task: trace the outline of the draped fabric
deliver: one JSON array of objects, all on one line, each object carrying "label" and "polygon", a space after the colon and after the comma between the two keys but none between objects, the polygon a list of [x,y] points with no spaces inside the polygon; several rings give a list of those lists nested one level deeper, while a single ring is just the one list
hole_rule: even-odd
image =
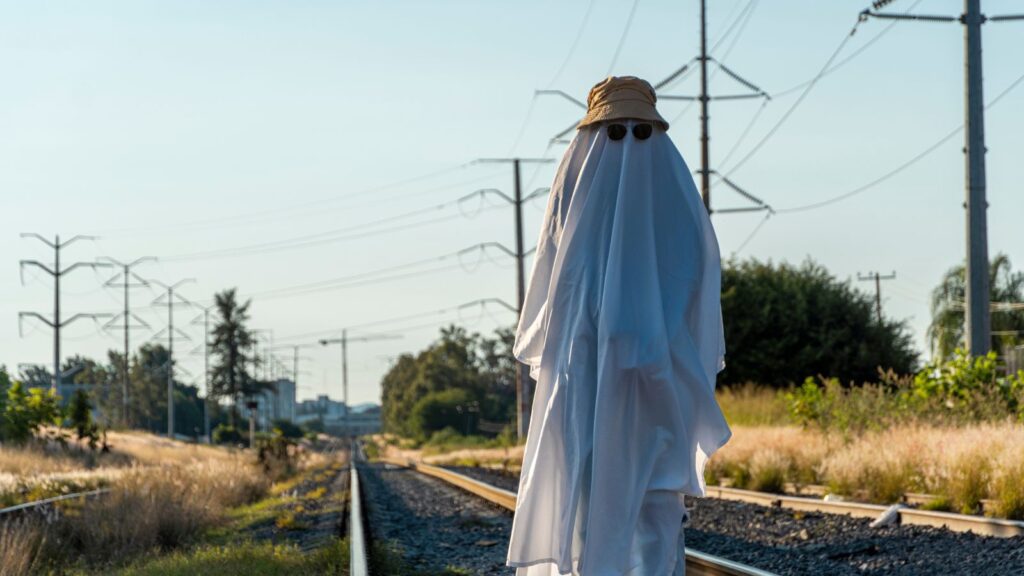
[{"label": "draped fabric", "polygon": [[603,123],[580,128],[564,156],[553,183],[513,352],[537,381],[507,562],[518,568],[517,576],[581,575],[586,576],[645,576],[683,574],[682,521],[685,514],[683,495],[704,495],[703,467],[708,457],[726,442],[731,434],[714,397],[716,375],[725,365],[720,303],[720,258],[716,236],[685,162],[665,132],[657,128],[646,141],[632,136],[633,121],[622,121],[630,130],[622,140],[611,140]]}]

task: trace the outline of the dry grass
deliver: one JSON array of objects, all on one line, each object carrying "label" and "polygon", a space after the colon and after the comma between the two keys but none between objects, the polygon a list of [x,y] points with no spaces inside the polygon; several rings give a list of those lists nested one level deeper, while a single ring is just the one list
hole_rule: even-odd
[{"label": "dry grass", "polygon": [[43,533],[41,528],[34,524],[15,523],[0,524],[0,576],[21,576],[29,574],[34,567],[39,548],[43,541]]},{"label": "dry grass", "polygon": [[908,492],[936,494],[945,506],[959,512],[972,513],[980,512],[982,499],[995,500],[994,515],[1022,519],[1024,513],[1024,426],[1013,422],[954,427],[903,425],[850,438],[795,427],[733,426],[733,439],[711,459],[707,472],[709,481],[714,483],[728,477],[736,486],[769,491],[781,490],[783,483],[826,484],[832,491],[881,503],[897,502]]},{"label": "dry grass", "polygon": [[725,387],[716,389],[716,397],[729,425],[757,426],[774,425],[785,425],[791,423],[789,411],[784,395],[785,391],[777,391],[749,383],[742,386]]},{"label": "dry grass", "polygon": [[127,469],[112,483],[110,494],[84,502],[76,502],[63,507],[60,519],[44,528],[37,526],[9,527],[0,533],[1,544],[17,543],[18,553],[8,552],[0,556],[0,575],[21,575],[33,561],[43,565],[44,570],[58,570],[67,565],[111,566],[150,551],[174,549],[190,541],[224,519],[226,509],[257,500],[267,493],[271,481],[251,461],[251,457],[239,455],[230,460],[216,459],[188,464],[172,464]]},{"label": "dry grass", "polygon": [[107,436],[111,447],[110,453],[93,452],[73,443],[64,448],[51,440],[35,441],[24,446],[0,446],[0,507],[68,493],[110,486],[127,473],[140,468],[221,464],[227,467],[237,465],[243,453],[225,448],[181,442],[141,432],[112,432]]},{"label": "dry grass", "polygon": [[425,454],[423,449],[401,448],[387,443],[379,452],[383,457],[414,460],[436,465],[471,465],[475,466],[488,465],[498,465],[518,467],[521,463],[525,446],[521,445],[505,448],[480,448],[462,449],[439,454]]},{"label": "dry grass", "polygon": [[253,466],[238,461],[233,465],[215,461],[198,464],[133,470],[118,481],[109,496],[95,500],[64,516],[51,532],[46,556],[74,551],[74,556],[96,562],[133,556],[154,549],[175,549],[218,521],[225,509],[254,501],[266,493],[270,482]]},{"label": "dry grass", "polygon": [[[40,444],[19,448],[3,448],[0,452],[0,503],[5,494],[27,500],[100,486],[112,489],[106,497],[67,503],[57,521],[45,526],[24,524],[0,526],[0,576],[19,575],[34,571],[61,571],[71,565],[99,568],[117,565],[147,552],[177,548],[225,520],[227,509],[252,502],[268,494],[272,480],[251,453],[173,441],[141,433],[120,433],[111,435],[114,454],[95,455],[97,460],[86,462],[74,447],[66,450]],[[307,451],[299,457],[302,468],[324,464],[328,457]]]},{"label": "dry grass", "polygon": [[729,478],[738,487],[779,492],[786,481],[802,484],[820,483],[820,463],[835,446],[836,441],[823,435],[813,433],[795,426],[740,426],[732,425],[733,435],[728,444],[712,457],[705,471],[710,482],[717,482],[723,478]]},{"label": "dry grass", "polygon": [[[1013,501],[1024,497],[1024,483],[1018,482],[1024,469],[1024,426],[1011,422],[999,424],[980,424],[955,428],[920,425],[895,427],[888,430],[866,434],[846,444],[829,455],[822,463],[822,472],[831,486],[842,492],[850,493],[866,489],[869,499],[882,502],[893,501],[906,492],[926,492],[945,498],[954,510],[965,512],[979,511],[982,498],[996,499],[1007,513],[1018,507]],[[1007,514],[1019,517],[1020,512]]]}]

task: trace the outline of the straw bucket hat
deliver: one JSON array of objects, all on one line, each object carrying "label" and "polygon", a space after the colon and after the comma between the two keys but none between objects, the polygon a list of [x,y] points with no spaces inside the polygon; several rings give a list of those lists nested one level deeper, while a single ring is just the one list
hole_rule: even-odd
[{"label": "straw bucket hat", "polygon": [[651,121],[664,130],[668,130],[669,125],[656,109],[656,95],[653,87],[645,80],[631,76],[616,77],[612,76],[595,85],[591,90],[587,98],[588,109],[587,113],[577,126],[577,129],[593,124],[605,121],[630,119]]}]

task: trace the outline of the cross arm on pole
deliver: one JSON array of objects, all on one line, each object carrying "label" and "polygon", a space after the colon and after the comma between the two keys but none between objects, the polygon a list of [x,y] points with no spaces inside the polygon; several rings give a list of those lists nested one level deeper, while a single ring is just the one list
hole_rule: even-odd
[{"label": "cross arm on pole", "polygon": [[[38,261],[34,260],[23,260],[19,262],[22,270],[23,270],[25,266],[35,266],[41,269],[50,275],[54,276],[58,273],[52,269],[44,264]],[[24,283],[23,280],[22,278],[22,283]]]},{"label": "cross arm on pole", "polygon": [[481,250],[485,250],[489,247],[493,247],[498,249],[507,255],[514,258],[516,256],[515,252],[511,250],[502,244],[498,242],[486,242],[480,244],[477,246],[466,249],[466,251],[474,250],[478,249]]},{"label": "cross arm on pole", "polygon": [[474,161],[474,163],[511,163],[517,161],[521,163],[552,163],[556,160],[549,158],[481,158]]},{"label": "cross arm on pole", "polygon": [[458,309],[463,309],[476,306],[485,306],[490,303],[497,304],[507,309],[513,313],[517,314],[519,313],[518,309],[500,298],[486,298],[470,302],[469,302],[459,306]]},{"label": "cross arm on pole", "polygon": [[956,16],[907,14],[875,12],[869,9],[862,11],[860,17],[862,21],[870,18],[896,20],[911,20],[922,21],[945,22],[960,22],[962,17]]},{"label": "cross arm on pole", "polygon": [[549,193],[551,189],[550,187],[542,187],[535,190],[523,198],[523,202],[545,195]]},{"label": "cross arm on pole", "polygon": [[88,318],[97,321],[101,318],[109,318],[113,316],[113,314],[107,313],[78,313],[64,320],[60,323],[60,327],[66,326],[82,318]]},{"label": "cross arm on pole", "polygon": [[94,269],[104,267],[111,267],[114,265],[109,263],[103,262],[77,262],[58,272],[61,274],[67,273],[81,267],[89,267]]},{"label": "cross arm on pole", "polygon": [[547,89],[542,89],[540,90],[535,90],[535,95],[555,95],[560,96],[585,110],[587,109],[587,105],[583,102],[571,96],[567,93],[561,90]]},{"label": "cross arm on pole", "polygon": [[696,57],[691,60],[679,68],[663,80],[659,82],[654,86],[655,90],[659,90],[672,82],[681,75],[686,72],[693,63],[700,60]]},{"label": "cross arm on pole", "polygon": [[515,204],[515,200],[504,193],[497,189],[483,189],[477,192],[482,196],[489,194],[496,195],[510,204]]},{"label": "cross arm on pole", "polygon": [[57,245],[56,245],[48,239],[39,234],[35,233],[21,233],[20,236],[22,238],[34,238],[39,240],[51,248],[57,248]]},{"label": "cross arm on pole", "polygon": [[57,247],[62,248],[80,240],[96,240],[100,238],[98,236],[90,235],[75,235],[69,239],[64,241],[57,245]]},{"label": "cross arm on pole", "polygon": [[19,333],[21,330],[21,323],[22,319],[26,317],[30,317],[35,318],[52,328],[56,325],[50,320],[46,318],[40,314],[36,312],[19,312]]}]

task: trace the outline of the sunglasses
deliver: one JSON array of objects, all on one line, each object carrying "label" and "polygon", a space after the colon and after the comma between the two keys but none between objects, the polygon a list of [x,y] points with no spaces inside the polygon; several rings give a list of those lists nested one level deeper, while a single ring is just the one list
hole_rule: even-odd
[{"label": "sunglasses", "polygon": [[[614,123],[608,125],[607,130],[608,137],[614,141],[622,140],[626,135],[628,131],[626,126],[622,124]],[[632,131],[635,138],[639,140],[646,140],[653,134],[653,126],[650,124],[642,123],[634,125]]]}]

